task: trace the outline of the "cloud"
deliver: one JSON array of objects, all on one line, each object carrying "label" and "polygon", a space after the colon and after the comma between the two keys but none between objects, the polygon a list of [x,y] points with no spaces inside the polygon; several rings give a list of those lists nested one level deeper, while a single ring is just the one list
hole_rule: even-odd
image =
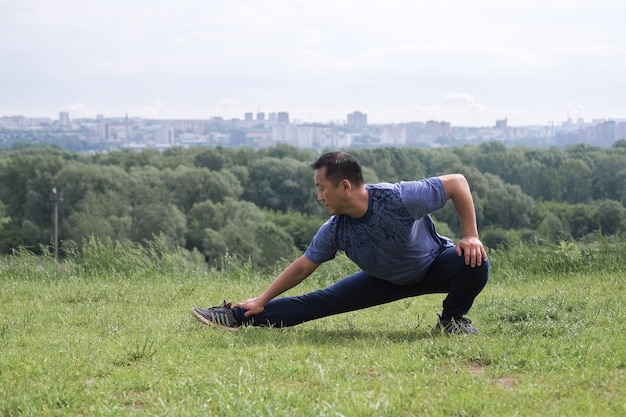
[{"label": "cloud", "polygon": [[68,112],[71,118],[91,118],[95,116],[87,104],[80,102],[76,102],[71,104],[67,105],[61,107],[61,111]]},{"label": "cloud", "polygon": [[443,98],[444,101],[453,105],[460,105],[460,106],[473,104],[475,100],[473,96],[467,93],[448,93]]}]

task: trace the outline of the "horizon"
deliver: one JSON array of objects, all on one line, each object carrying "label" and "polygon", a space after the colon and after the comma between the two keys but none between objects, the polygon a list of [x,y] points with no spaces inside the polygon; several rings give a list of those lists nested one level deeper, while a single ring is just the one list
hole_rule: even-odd
[{"label": "horizon", "polygon": [[[162,118],[135,116],[129,114],[108,116],[102,114],[98,114],[90,116],[72,117],[71,113],[64,111],[60,111],[53,117],[46,115],[40,115],[8,114],[0,115],[0,119],[5,118],[22,117],[28,119],[45,119],[53,122],[60,121],[60,113],[68,113],[69,121],[80,120],[97,120],[101,117],[108,120],[115,119],[135,119],[157,121],[166,121],[197,120],[205,121],[209,122],[214,119],[221,119],[227,122],[239,121],[244,122],[269,122],[268,117],[269,114],[279,112],[263,112],[266,120],[256,120],[257,113],[253,111],[253,120],[245,121],[245,113],[238,117],[228,118],[217,115],[207,117],[193,118],[189,117],[173,118]],[[365,114],[368,118],[367,126],[419,123],[425,124],[429,122],[445,123],[449,123],[451,127],[470,128],[496,128],[496,121],[507,120],[506,127],[547,127],[564,125],[568,123],[572,125],[591,125],[610,121],[618,123],[626,122],[626,117],[615,118],[605,117],[596,118],[591,120],[585,119],[553,120],[543,124],[527,124],[521,125],[511,124],[506,118],[495,120],[489,125],[462,125],[454,124],[447,120],[410,120],[399,122],[369,122],[369,114]],[[294,124],[338,124],[343,125],[347,123],[347,117],[324,121],[302,121],[297,118],[293,118],[290,112],[286,111],[289,115],[289,123]]]}]

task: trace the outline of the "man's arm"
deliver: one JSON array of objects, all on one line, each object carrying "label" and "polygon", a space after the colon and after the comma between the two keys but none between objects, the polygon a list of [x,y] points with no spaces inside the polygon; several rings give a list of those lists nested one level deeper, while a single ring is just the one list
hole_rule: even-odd
[{"label": "man's arm", "polygon": [[446,197],[452,201],[460,220],[462,232],[462,238],[456,245],[456,251],[459,256],[464,255],[466,264],[473,266],[481,266],[483,260],[487,260],[487,255],[482,243],[479,238],[478,233],[474,203],[469,185],[465,177],[460,174],[450,174],[439,177],[443,184],[446,193]]},{"label": "man's arm", "polygon": [[297,285],[314,272],[319,265],[311,262],[304,254],[288,266],[284,271],[280,273],[277,277],[261,295],[257,297],[249,299],[236,305],[246,308],[245,317],[261,313],[268,302],[279,295]]}]

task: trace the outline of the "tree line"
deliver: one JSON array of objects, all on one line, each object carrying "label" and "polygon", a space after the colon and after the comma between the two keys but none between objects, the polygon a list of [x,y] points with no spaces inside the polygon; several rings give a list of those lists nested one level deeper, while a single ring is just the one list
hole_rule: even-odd
[{"label": "tree line", "polygon": [[[60,247],[79,247],[91,238],[119,241],[147,242],[160,235],[173,247],[180,247],[201,253],[210,264],[220,265],[227,255],[240,257],[259,267],[269,266],[282,257],[290,257],[303,250],[328,214],[317,200],[310,163],[320,155],[316,152],[282,145],[267,149],[204,147],[193,148],[147,149],[140,152],[125,150],[87,155],[48,146],[18,148],[0,151],[0,253],[10,253],[17,247],[25,247],[36,253],[50,247],[53,234],[54,187],[64,199],[57,202]],[[564,149],[552,148],[538,149],[523,147],[508,148],[499,142],[444,148],[385,148],[349,150],[362,162],[366,182],[391,182],[417,179],[454,172],[464,173],[472,187],[481,237],[488,248],[522,242],[596,241],[600,236],[626,237],[626,141],[619,141],[611,148],[577,145]],[[452,204],[433,214],[441,233],[457,239],[461,231]]]}]

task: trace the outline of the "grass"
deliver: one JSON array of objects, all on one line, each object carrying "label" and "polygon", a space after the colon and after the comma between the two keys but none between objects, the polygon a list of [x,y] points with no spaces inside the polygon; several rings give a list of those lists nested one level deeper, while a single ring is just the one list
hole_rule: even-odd
[{"label": "grass", "polygon": [[[623,306],[626,274],[626,247],[618,245],[601,246],[585,254],[586,263],[573,269],[559,259],[575,258],[577,247],[536,248],[522,247],[492,252],[492,278],[469,315],[481,332],[478,336],[445,337],[430,334],[443,296],[430,295],[324,319],[285,329],[246,328],[234,333],[202,325],[189,315],[189,307],[219,304],[224,297],[238,301],[261,292],[277,271],[256,272],[244,263],[231,262],[221,271],[207,271],[195,257],[163,248],[158,241],[148,247],[92,241],[79,256],[75,254],[59,265],[48,255],[37,257],[23,251],[0,261],[0,414],[4,416],[118,415],[221,416],[621,416],[626,414],[626,314]],[[342,259],[324,266],[292,293],[316,289],[353,270],[353,265]],[[614,260],[600,269],[604,257]],[[532,258],[532,265],[517,266]]]}]

